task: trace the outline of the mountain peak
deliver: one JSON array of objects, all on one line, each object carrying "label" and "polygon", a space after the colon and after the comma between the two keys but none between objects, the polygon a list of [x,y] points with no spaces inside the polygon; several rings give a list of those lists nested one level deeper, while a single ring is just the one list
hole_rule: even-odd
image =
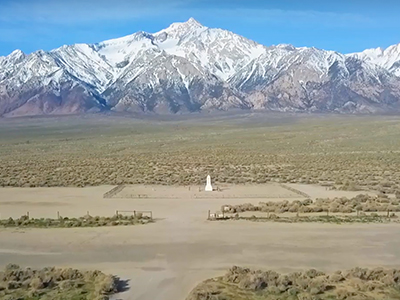
[{"label": "mountain peak", "polygon": [[201,26],[203,27],[203,25],[195,19],[192,17],[190,18],[189,19],[189,20],[183,23],[190,25]]},{"label": "mountain peak", "polygon": [[192,33],[199,33],[207,29],[207,27],[203,26],[203,25],[193,18],[190,18],[189,20],[185,22],[181,22],[173,23],[167,28],[156,33],[155,35],[166,34],[170,37],[174,39],[181,39],[182,37]]},{"label": "mountain peak", "polygon": [[389,47],[385,49],[385,52],[392,54],[393,53],[400,53],[400,43],[398,44],[397,44],[390,46]]},{"label": "mountain peak", "polygon": [[291,44],[279,44],[275,46],[277,47],[276,48],[287,50],[290,50],[293,51],[297,49]]},{"label": "mountain peak", "polygon": [[15,57],[13,58],[17,57],[21,57],[25,56],[24,52],[18,49],[16,50],[15,50],[11,53],[10,53],[9,57]]}]

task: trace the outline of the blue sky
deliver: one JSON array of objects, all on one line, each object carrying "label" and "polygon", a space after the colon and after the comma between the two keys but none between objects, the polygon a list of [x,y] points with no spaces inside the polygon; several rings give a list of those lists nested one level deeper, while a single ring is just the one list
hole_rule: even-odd
[{"label": "blue sky", "polygon": [[17,48],[29,53],[39,49],[50,50],[64,44],[83,43],[93,43],[130,34],[140,30],[151,32],[159,31],[174,22],[186,20],[193,17],[206,26],[227,29],[266,45],[288,43],[298,46],[312,46],[347,53],[361,51],[367,48],[384,47],[400,43],[400,1],[384,0],[308,0],[279,0],[272,1],[262,0],[112,0],[0,0],[0,55],[7,55]]}]

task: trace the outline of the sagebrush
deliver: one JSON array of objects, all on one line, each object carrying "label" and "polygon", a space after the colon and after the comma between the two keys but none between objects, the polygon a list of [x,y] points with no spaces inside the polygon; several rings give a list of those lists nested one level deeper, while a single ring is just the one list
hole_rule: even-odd
[{"label": "sagebrush", "polygon": [[18,227],[22,228],[26,227],[43,228],[60,228],[83,227],[91,227],[114,226],[123,226],[153,223],[154,220],[139,213],[135,215],[116,215],[109,217],[92,216],[88,215],[77,218],[61,217],[57,219],[45,218],[30,218],[25,215],[15,219],[11,218],[0,220],[0,227]]},{"label": "sagebrush", "polygon": [[224,276],[205,281],[192,291],[186,300],[220,300],[224,299],[235,300],[306,300],[321,299],[319,300],[337,299],[341,300],[350,299],[364,299],[368,300],[385,299],[400,299],[400,270],[396,269],[386,269],[382,268],[370,269],[358,267],[347,271],[339,271],[329,274],[313,269],[302,272],[296,272],[288,274],[281,274],[272,270],[268,271],[256,271],[235,266],[228,271]]},{"label": "sagebrush", "polygon": [[127,118],[79,117],[41,119],[1,120],[0,133],[0,186],[29,187],[62,186],[77,186],[133,184],[195,185],[204,183],[204,179],[209,173],[215,183],[249,184],[261,184],[273,181],[292,183],[321,184],[334,188],[348,190],[373,190],[400,195],[400,118],[395,116],[373,117],[305,116],[261,114],[257,115],[234,117],[225,116],[197,118],[193,116],[184,120],[135,120]]},{"label": "sagebrush", "polygon": [[114,276],[105,274],[98,270],[92,271],[82,271],[70,268],[62,268],[48,267],[41,269],[23,268],[14,264],[10,264],[5,267],[4,271],[0,271],[0,299],[7,300],[21,299],[28,300],[34,300],[38,299],[45,300],[108,300],[109,296],[118,292],[119,286],[119,279]]}]

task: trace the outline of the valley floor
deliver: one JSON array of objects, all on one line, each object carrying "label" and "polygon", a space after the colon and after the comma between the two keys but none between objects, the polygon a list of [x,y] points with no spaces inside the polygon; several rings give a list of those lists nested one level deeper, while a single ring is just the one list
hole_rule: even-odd
[{"label": "valley floor", "polygon": [[[247,197],[248,189],[238,185],[237,192],[238,198],[220,198],[215,191],[215,197],[201,198],[188,197],[183,191],[187,191],[188,187],[170,187],[184,196],[166,198],[161,196],[152,198],[118,198],[104,199],[102,195],[114,187],[112,185],[86,188],[4,188],[0,190],[0,208],[1,218],[18,217],[29,211],[31,217],[56,217],[57,211],[63,216],[83,216],[88,210],[91,215],[110,216],[117,210],[152,210],[156,223],[141,226],[57,229],[0,229],[0,267],[12,262],[24,266],[41,267],[46,266],[75,267],[101,270],[129,280],[129,290],[115,297],[128,300],[183,300],[198,283],[206,279],[224,274],[229,267],[237,265],[259,269],[272,269],[283,272],[315,268],[327,271],[357,267],[400,267],[400,258],[398,251],[400,244],[399,224],[354,224],[350,225],[256,223],[243,221],[231,222],[210,222],[206,220],[208,210],[218,210],[225,204],[259,203],[263,199]],[[318,186],[290,185],[314,198],[318,197],[353,196],[358,192],[346,192],[330,191]],[[272,185],[257,186],[257,193],[269,194]],[[131,190],[142,190],[143,186],[130,186]],[[235,187],[231,186],[231,192],[235,194]],[[199,186],[190,188],[194,192]],[[305,199],[299,195],[297,199]]]}]

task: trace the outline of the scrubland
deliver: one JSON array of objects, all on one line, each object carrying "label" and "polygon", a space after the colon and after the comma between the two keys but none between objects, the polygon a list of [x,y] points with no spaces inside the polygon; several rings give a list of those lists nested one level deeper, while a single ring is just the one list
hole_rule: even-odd
[{"label": "scrubland", "polygon": [[233,116],[220,115],[203,117],[189,116],[175,120],[117,118],[113,117],[71,117],[65,118],[0,120],[0,186],[28,187],[49,186],[77,186],[130,184],[189,185],[203,184],[205,176],[209,173],[215,183],[252,184],[271,182],[321,184],[333,189],[350,190],[375,190],[387,193],[400,193],[400,118],[393,116],[321,116],[256,114],[252,116],[245,115]]},{"label": "scrubland", "polygon": [[[341,223],[369,223],[373,222],[382,223],[393,222],[400,223],[400,221],[396,213],[400,211],[400,201],[396,198],[390,198],[385,194],[378,196],[372,196],[360,194],[350,199],[345,197],[337,198],[323,198],[288,201],[289,200],[278,201],[260,202],[257,206],[250,203],[234,205],[223,205],[221,209],[225,214],[225,219],[260,221],[269,222],[267,221],[292,223],[295,222],[318,222]],[[239,215],[246,212],[256,212],[265,213],[260,215],[245,216]]]},{"label": "scrubland", "polygon": [[103,273],[99,271],[82,271],[75,269],[67,268],[65,269],[52,267],[48,267],[41,269],[22,268],[14,264],[10,264],[5,267],[4,271],[0,271],[0,298],[4,300],[12,300],[17,299],[34,300],[38,299],[47,300],[84,300],[88,299],[99,300],[108,300],[110,295],[117,293],[120,285],[118,278]]},{"label": "scrubland", "polygon": [[11,218],[0,220],[0,227],[37,228],[60,228],[83,227],[91,227],[114,226],[124,226],[146,224],[154,221],[140,213],[136,216],[130,215],[131,216],[115,215],[112,217],[105,217],[95,216],[95,217],[88,215],[78,218],[61,217],[57,219],[45,218],[31,218],[25,215],[15,219]]},{"label": "scrubland", "polygon": [[288,274],[281,274],[274,271],[253,271],[249,269],[237,267],[232,267],[224,276],[205,281],[192,291],[186,300],[220,300],[224,299],[247,300],[286,300],[298,299],[305,300],[318,299],[322,300],[327,299],[336,299],[340,300],[351,299],[364,299],[368,300],[385,299],[400,299],[399,281],[400,279],[400,270],[396,269],[387,269],[381,268],[371,269],[361,268],[357,267],[347,271],[339,271],[329,274],[313,269],[302,272],[296,272]]},{"label": "scrubland", "polygon": [[400,199],[392,199],[384,195],[378,197],[360,194],[350,199],[345,197],[339,198],[318,198],[315,200],[310,199],[289,201],[288,200],[276,201],[260,202],[259,205],[254,205],[250,203],[239,205],[223,205],[220,210],[231,213],[236,213],[248,211],[257,211],[273,213],[283,213],[287,212],[296,213],[319,213],[323,212],[332,213],[351,213],[355,212],[359,214],[363,212],[400,212]]}]

